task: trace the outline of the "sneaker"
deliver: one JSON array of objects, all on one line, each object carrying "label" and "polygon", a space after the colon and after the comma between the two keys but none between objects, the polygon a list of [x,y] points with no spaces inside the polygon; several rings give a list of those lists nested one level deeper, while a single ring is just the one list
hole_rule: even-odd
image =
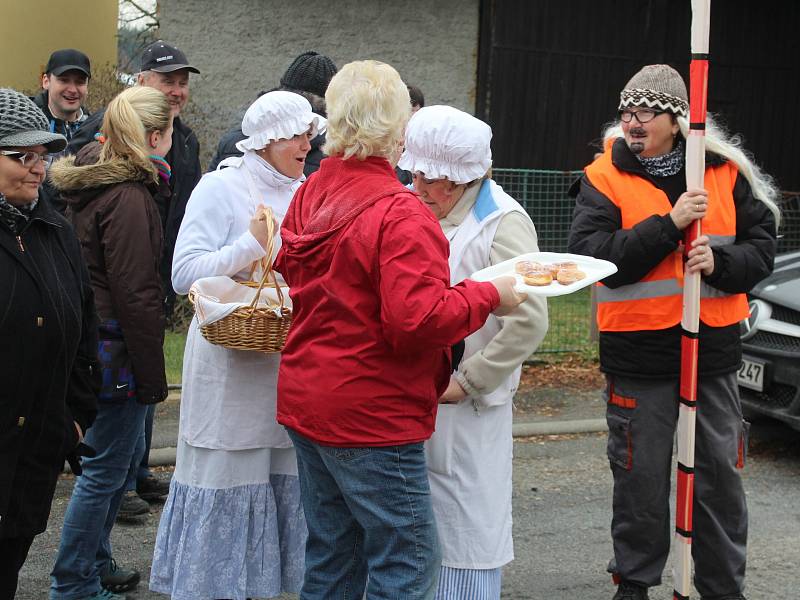
[{"label": "sneaker", "polygon": [[150,513],[150,507],[148,503],[139,497],[135,491],[130,490],[125,492],[121,501],[117,516],[117,520],[125,522],[133,521],[138,522],[137,518]]},{"label": "sneaker", "polygon": [[101,585],[104,590],[112,593],[111,600],[116,600],[113,594],[130,591],[136,588],[140,580],[140,573],[135,570],[127,570],[118,567],[114,559],[110,560],[107,570],[101,575]]},{"label": "sneaker", "polygon": [[616,593],[611,600],[649,600],[647,588],[622,579]]},{"label": "sneaker", "polygon": [[144,500],[149,501],[158,500],[169,494],[169,481],[162,480],[152,475],[150,475],[142,479],[137,480],[136,486],[139,497]]},{"label": "sneaker", "polygon": [[101,589],[100,591],[90,596],[79,599],[80,600],[126,600],[126,596],[116,594],[105,589]]}]

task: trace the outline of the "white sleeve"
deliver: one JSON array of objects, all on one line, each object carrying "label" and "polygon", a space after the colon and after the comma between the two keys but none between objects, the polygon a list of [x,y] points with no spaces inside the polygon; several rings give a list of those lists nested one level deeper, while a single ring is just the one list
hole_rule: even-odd
[{"label": "white sleeve", "polygon": [[225,245],[234,224],[233,202],[226,184],[217,177],[207,175],[203,177],[191,194],[176,242],[172,266],[172,284],[177,294],[186,294],[197,279],[214,276],[231,276],[248,267],[252,262],[265,256],[265,250],[248,229],[231,243]]}]

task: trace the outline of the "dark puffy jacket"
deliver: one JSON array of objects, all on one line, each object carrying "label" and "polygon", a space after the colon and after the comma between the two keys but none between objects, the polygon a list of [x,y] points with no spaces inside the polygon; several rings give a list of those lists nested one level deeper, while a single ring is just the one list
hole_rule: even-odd
[{"label": "dark puffy jacket", "polygon": [[[629,229],[622,229],[621,211],[584,176],[571,188],[571,194],[577,197],[568,243],[568,251],[610,261],[617,265],[618,272],[602,281],[607,287],[614,288],[639,281],[668,255],[676,250],[684,237],[668,215],[654,215]],[[707,284],[728,293],[745,293],[771,272],[776,248],[776,231],[774,217],[765,204],[756,199],[746,178],[739,174],[732,191],[736,210],[736,241],[733,245],[713,247],[715,266],[713,274],[702,278]],[[634,377],[666,378],[678,376],[680,369],[681,326],[666,329],[600,333],[600,361],[603,372]],[[738,325],[711,327],[700,322],[699,365],[700,373],[714,375],[735,371],[741,362],[741,347]],[[673,206],[686,188],[685,168],[669,177],[651,177],[621,138],[611,148],[613,165],[621,171],[645,178],[663,191]],[[719,165],[725,158],[708,153],[705,160],[708,166]]]},{"label": "dark puffy jacket", "polygon": [[[216,170],[220,162],[227,158],[242,156],[242,152],[235,145],[246,138],[240,127],[230,130],[222,136],[218,144],[217,151],[208,166],[208,172]],[[325,156],[321,148],[325,141],[325,135],[321,134],[311,139],[311,149],[306,158],[304,169],[304,175],[307,177],[318,170],[321,161]]]},{"label": "dark puffy jacket", "polygon": [[[175,297],[171,284],[171,269],[175,243],[190,195],[202,175],[199,158],[199,143],[193,131],[182,122],[179,118],[175,118],[173,126],[172,147],[166,158],[172,169],[170,184],[171,196],[168,205],[161,206],[160,211],[164,238],[163,254],[160,265],[160,270],[165,297],[165,315],[171,315]],[[104,116],[104,111],[99,111],[89,118],[74,136],[68,147],[68,152],[75,154],[85,145],[94,140],[94,135],[100,130]]]},{"label": "dark puffy jacket", "polygon": [[[159,402],[166,398],[167,390],[163,351],[165,321],[162,306],[163,295],[159,270],[162,246],[161,222],[158,209],[152,195],[154,186],[151,176],[128,161],[114,160],[102,163],[96,162],[100,144],[95,142],[83,148],[76,157],[68,157],[54,164],[50,170],[50,177],[67,202],[67,216],[71,221],[81,245],[95,295],[98,314],[102,322],[117,321],[131,360],[138,402],[147,404]],[[169,193],[163,183],[162,193]]]},{"label": "dark puffy jacket", "polygon": [[30,537],[45,530],[55,486],[66,456],[79,442],[73,421],[77,421],[85,432],[96,415],[96,393],[99,386],[97,363],[97,323],[92,290],[77,239],[69,223],[48,204],[40,201],[34,210],[30,221],[16,233],[0,218],[0,382],[0,539],[10,537]]}]

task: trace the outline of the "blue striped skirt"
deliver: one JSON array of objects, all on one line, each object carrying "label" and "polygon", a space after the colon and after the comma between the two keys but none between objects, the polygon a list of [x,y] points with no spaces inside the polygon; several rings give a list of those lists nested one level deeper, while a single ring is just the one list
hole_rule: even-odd
[{"label": "blue striped skirt", "polygon": [[441,566],[439,584],[435,600],[498,600],[501,594],[502,580],[502,568],[490,569],[459,569]]}]

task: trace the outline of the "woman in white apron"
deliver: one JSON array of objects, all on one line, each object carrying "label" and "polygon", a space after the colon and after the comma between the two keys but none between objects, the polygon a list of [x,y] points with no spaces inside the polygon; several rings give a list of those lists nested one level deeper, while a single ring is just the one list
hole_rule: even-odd
[{"label": "woman in white apron", "polygon": [[[484,327],[465,340],[465,354],[440,402],[435,431],[426,447],[433,502],[443,556],[437,600],[495,600],[501,597],[501,567],[513,560],[512,523],[512,399],[519,381],[521,363],[532,354],[546,334],[548,324],[546,300],[532,296],[508,317],[490,316]],[[411,119],[406,131],[405,150],[398,166],[413,173],[414,188],[437,217],[450,244],[451,284],[459,283],[478,270],[538,249],[535,227],[524,209],[489,178],[491,127],[470,115],[446,105],[421,108]]]},{"label": "woman in white apron", "polygon": [[[297,592],[302,582],[306,525],[302,510],[294,449],[283,427],[276,423],[276,384],[280,355],[227,349],[210,343],[202,336],[196,318],[191,323],[185,348],[180,423],[176,467],[158,531],[149,588],[180,600],[242,599],[249,597],[274,597],[284,592]],[[271,208],[279,225],[303,177],[304,159],[323,119],[313,113],[307,99],[291,92],[277,91],[264,94],[247,109],[242,125],[247,138],[237,144],[244,156],[224,160],[217,171],[205,175],[192,193],[178,237],[173,260],[172,282],[177,293],[186,294],[195,280],[218,275],[247,280],[252,264],[265,258],[271,263],[281,244],[276,238],[272,257],[265,257],[268,240],[266,225],[257,215],[263,205]]]}]

